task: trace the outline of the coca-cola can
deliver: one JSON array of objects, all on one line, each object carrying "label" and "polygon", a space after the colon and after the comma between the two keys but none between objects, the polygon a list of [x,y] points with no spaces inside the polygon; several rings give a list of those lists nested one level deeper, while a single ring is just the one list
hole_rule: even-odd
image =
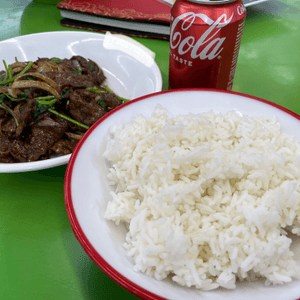
[{"label": "coca-cola can", "polygon": [[231,90],[233,85],[234,76],[239,53],[246,15],[246,10],[243,4],[242,0],[176,0],[171,10],[170,52],[169,73],[169,89],[182,88],[213,88],[227,90]]}]

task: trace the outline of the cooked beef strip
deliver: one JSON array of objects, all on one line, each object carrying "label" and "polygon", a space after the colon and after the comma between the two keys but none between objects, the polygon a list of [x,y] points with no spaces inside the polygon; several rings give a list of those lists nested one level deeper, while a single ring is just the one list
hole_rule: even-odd
[{"label": "cooked beef strip", "polygon": [[81,88],[85,88],[89,87],[94,86],[94,83],[90,76],[72,73],[60,72],[45,72],[44,75],[50,78],[57,83],[58,86],[61,92],[64,88],[72,88],[76,89]]},{"label": "cooked beef strip", "polygon": [[66,155],[72,153],[75,147],[78,142],[78,140],[73,140],[75,139],[70,140],[64,139],[60,139],[53,145],[51,149],[56,153],[59,154]]},{"label": "cooked beef strip", "polygon": [[106,104],[106,110],[109,111],[115,108],[119,105],[120,102],[116,95],[111,93],[106,93],[102,94],[102,96],[103,97]]},{"label": "cooked beef strip", "polygon": [[5,110],[1,110],[0,108],[0,119],[2,119],[6,117],[8,115],[6,111]]},{"label": "cooked beef strip", "polygon": [[77,90],[70,94],[70,103],[69,105],[70,113],[74,119],[86,125],[91,126],[100,118],[106,113],[101,107],[101,106],[96,103],[95,98],[95,93],[83,90]]},{"label": "cooked beef strip", "polygon": [[40,156],[45,155],[49,149],[53,146],[56,141],[62,138],[68,127],[67,121],[63,120],[64,119],[54,121],[54,120],[49,121],[49,116],[47,119],[39,122],[32,126],[31,133],[26,142],[19,140],[15,140],[12,145],[10,154],[18,161],[34,161],[38,160]]},{"label": "cooked beef strip", "polygon": [[16,138],[20,138],[25,127],[33,120],[34,114],[33,114],[36,102],[36,100],[34,99],[30,99],[27,103],[26,105],[21,111],[19,115],[20,119],[20,121],[19,125],[16,130]]},{"label": "cooked beef strip", "polygon": [[79,56],[73,56],[71,59],[72,61],[77,60],[81,66],[82,70],[82,74],[85,74],[92,78],[96,85],[101,85],[104,81],[106,79],[103,72],[93,61],[84,59],[83,57]]},{"label": "cooked beef strip", "polygon": [[8,134],[3,133],[1,134],[0,135],[0,159],[5,157],[9,155],[10,155],[10,149],[11,141]]}]

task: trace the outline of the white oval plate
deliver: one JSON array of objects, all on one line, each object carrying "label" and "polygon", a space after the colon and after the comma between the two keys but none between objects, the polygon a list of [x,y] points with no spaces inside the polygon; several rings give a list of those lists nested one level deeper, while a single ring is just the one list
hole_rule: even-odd
[{"label": "white oval plate", "polygon": [[[17,37],[0,42],[0,56],[1,60],[5,60],[7,64],[13,63],[16,56],[19,61],[26,61],[35,60],[39,57],[50,57],[69,58],[74,55],[79,55],[94,60],[103,70],[107,78],[106,84],[118,95],[128,99],[134,99],[155,92],[162,91],[162,80],[161,73],[151,54],[151,51],[132,39],[109,34],[105,35],[96,33],[69,31],[63,31],[61,32],[50,32],[33,34]],[[10,164],[0,163],[0,172],[20,172],[37,170],[49,168],[65,164],[69,161],[70,155],[59,157],[42,161]],[[3,70],[3,65],[0,69]]]},{"label": "white oval plate", "polygon": [[[205,292],[190,288],[182,287],[168,280],[158,281],[143,274],[133,271],[133,264],[126,254],[123,244],[127,230],[124,226],[117,226],[111,221],[104,220],[104,213],[111,196],[107,178],[108,166],[103,156],[107,143],[107,137],[108,129],[113,125],[128,123],[141,113],[146,116],[151,116],[157,104],[168,109],[170,117],[184,114],[205,112],[212,110],[218,113],[225,113],[233,110],[242,115],[257,116],[276,116],[284,131],[300,140],[300,117],[292,112],[273,103],[250,96],[231,92],[225,92],[214,90],[195,90],[184,90],[162,92],[129,102],[105,116],[93,126],[79,143],[74,150],[67,168],[65,179],[65,197],[66,207],[72,228],[77,238],[87,253],[101,269],[119,284],[142,299],[166,299],[179,300],[186,299],[221,300],[225,299],[236,300],[264,300],[268,299],[279,300],[294,300],[300,297],[300,280],[294,280],[289,284],[268,287],[264,285],[263,281],[250,283],[237,283],[237,288],[233,290],[218,289],[213,291]],[[300,262],[300,237],[294,239],[291,248],[294,252],[296,261]]]}]

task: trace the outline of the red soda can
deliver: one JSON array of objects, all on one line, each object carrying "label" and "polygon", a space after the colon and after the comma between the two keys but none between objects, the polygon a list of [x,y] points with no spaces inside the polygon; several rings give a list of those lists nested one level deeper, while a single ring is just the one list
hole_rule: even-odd
[{"label": "red soda can", "polygon": [[233,81],[244,27],[246,15],[246,10],[243,4],[242,0],[176,0],[171,10],[170,54],[169,71],[169,89],[182,88],[213,88],[227,90],[232,90]]}]

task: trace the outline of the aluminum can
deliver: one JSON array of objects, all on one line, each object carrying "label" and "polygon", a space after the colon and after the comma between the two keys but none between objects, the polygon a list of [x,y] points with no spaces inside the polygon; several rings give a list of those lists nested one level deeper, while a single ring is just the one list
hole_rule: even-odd
[{"label": "aluminum can", "polygon": [[242,0],[176,0],[171,10],[170,52],[169,71],[169,89],[182,88],[213,88],[227,90],[231,90],[233,85],[234,76],[239,53],[246,15],[246,10],[243,4]]}]

